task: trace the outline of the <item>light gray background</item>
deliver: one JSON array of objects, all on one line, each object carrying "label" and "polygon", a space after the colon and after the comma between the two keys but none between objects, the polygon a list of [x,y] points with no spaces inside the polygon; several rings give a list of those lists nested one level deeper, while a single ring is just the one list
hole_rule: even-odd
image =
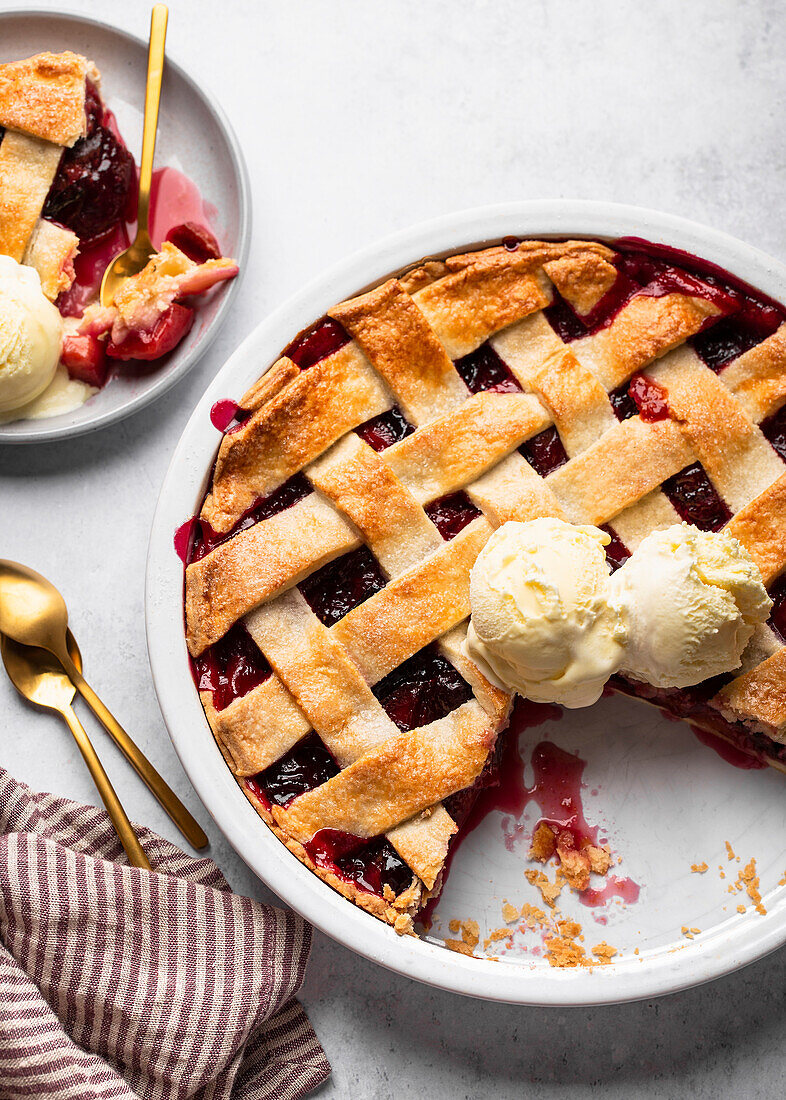
[{"label": "light gray background", "polygon": [[[169,53],[213,90],[233,122],[249,161],[256,221],[250,264],[232,316],[203,362],[155,407],[101,434],[67,443],[0,449],[0,554],[34,566],[57,583],[66,597],[90,680],[210,831],[213,854],[236,890],[273,900],[228,848],[190,790],[163,728],[148,668],[143,625],[143,577],[148,533],[158,489],[176,441],[199,395],[233,349],[269,310],[329,264],[392,230],[455,209],[521,198],[576,197],[615,200],[660,208],[712,224],[786,258],[785,9],[780,3],[733,0],[464,1],[390,0],[171,0]],[[387,973],[318,934],[302,998],[335,1069],[320,1096],[357,1098],[562,1097],[776,1097],[783,1096],[786,950],[710,986],[653,1002],[592,1010],[537,1010],[485,1004],[428,989]],[[74,744],[56,719],[24,708],[5,679],[0,680],[0,763],[35,787],[90,801],[97,799]],[[90,719],[87,724],[132,817],[177,840],[170,823]],[[100,16],[140,35],[147,34],[148,3],[103,0]],[[90,14],[96,4],[71,0],[69,7]]]}]

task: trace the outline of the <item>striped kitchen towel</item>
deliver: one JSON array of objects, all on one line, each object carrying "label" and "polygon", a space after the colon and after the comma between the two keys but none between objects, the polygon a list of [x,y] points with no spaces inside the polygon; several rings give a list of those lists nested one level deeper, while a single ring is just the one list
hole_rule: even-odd
[{"label": "striped kitchen towel", "polygon": [[234,894],[212,860],[191,858],[150,830],[137,828],[154,873],[130,867],[104,810],[31,791],[0,768],[0,1095],[4,1100],[57,1098],[61,1100],[171,1100],[192,1097],[202,1100],[296,1100],[323,1083],[331,1069],[305,1013],[294,997],[302,982],[310,946],[310,929],[298,916]]}]

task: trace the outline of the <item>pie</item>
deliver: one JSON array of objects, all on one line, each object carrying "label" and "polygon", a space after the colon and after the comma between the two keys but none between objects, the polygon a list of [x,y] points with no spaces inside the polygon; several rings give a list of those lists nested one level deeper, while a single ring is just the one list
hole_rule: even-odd
[{"label": "pie", "polygon": [[[65,318],[80,318],[97,296],[102,274],[112,257],[129,243],[127,224],[135,222],[137,179],[135,163],[118,132],[116,121],[101,99],[99,71],[93,62],[76,53],[44,53],[0,66],[0,253],[37,270],[44,294],[55,303]],[[191,328],[195,310],[183,301],[238,273],[234,261],[224,258],[209,228],[190,222],[169,227],[167,242],[140,275],[123,287],[124,299],[102,311],[94,306],[84,324],[71,323],[64,338],[62,360],[72,376],[94,387],[104,385],[111,360],[156,359],[172,350]]]},{"label": "pie", "polygon": [[295,340],[243,398],[221,442],[201,512],[192,522],[185,574],[186,635],[197,685],[208,721],[231,770],[261,817],[299,860],[346,897],[404,933],[441,885],[447,853],[481,786],[490,782],[513,702],[464,656],[470,567],[494,529],[505,521],[555,516],[608,529],[610,566],[619,566],[649,532],[684,520],[708,531],[727,525],[755,559],[774,601],[771,621],[757,630],[737,672],[684,690],[659,690],[617,675],[614,689],[644,698],[786,772],[786,538],[786,309],[689,255],[640,242],[506,240],[497,246],[423,263],[336,307]]}]

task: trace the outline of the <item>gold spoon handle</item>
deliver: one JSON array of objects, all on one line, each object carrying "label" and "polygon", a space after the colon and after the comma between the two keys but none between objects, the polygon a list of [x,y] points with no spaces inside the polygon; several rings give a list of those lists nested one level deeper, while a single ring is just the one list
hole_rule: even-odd
[{"label": "gold spoon handle", "polygon": [[67,724],[75,739],[118,836],[132,865],[150,871],[151,867],[129,820],[87,734],[70,705],[65,705],[59,711]]},{"label": "gold spoon handle", "polygon": [[138,224],[137,235],[148,234],[148,219],[153,167],[164,64],[165,46],[168,15],[168,8],[162,4],[157,4],[152,8],[144,116],[142,151],[141,155],[138,202]]},{"label": "gold spoon handle", "polygon": [[208,845],[208,837],[185,806],[115,718],[86,681],[67,654],[63,653],[58,656],[68,676],[125,757],[165,810],[184,836],[194,848],[200,849]]}]

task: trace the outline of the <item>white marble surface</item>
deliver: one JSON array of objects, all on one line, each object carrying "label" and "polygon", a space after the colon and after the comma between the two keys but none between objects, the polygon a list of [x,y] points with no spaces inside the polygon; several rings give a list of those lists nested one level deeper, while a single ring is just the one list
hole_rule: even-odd
[{"label": "white marble surface", "polygon": [[[171,0],[170,54],[213,88],[235,125],[248,158],[255,201],[253,255],[232,317],[204,361],[156,406],[102,434],[65,444],[0,449],[1,555],[25,561],[54,580],[65,594],[90,678],[153,760],[209,828],[167,739],[153,692],[143,630],[143,575],[149,524],[165,467],[193,404],[232,349],[273,306],[328,264],[387,232],[452,209],[518,198],[587,197],[649,205],[699,219],[786,256],[784,118],[786,79],[782,58],[786,11],[776,0],[653,0],[646,4],[575,0],[468,2],[272,0]],[[602,1092],[613,1096],[770,1098],[783,1095],[786,950],[718,983],[654,1002],[592,1010],[536,1010],[478,1003],[413,985],[317,935],[302,999],[333,1063],[335,1074],[319,1095],[332,1098],[585,1097]],[[0,762],[20,778],[40,788],[95,802],[93,788],[72,741],[56,720],[23,707],[6,681],[0,678]],[[86,722],[132,817],[176,839],[170,824],[90,718]],[[236,890],[271,899],[212,828],[212,852]],[[147,3],[103,0],[101,16],[139,34],[147,33]],[[73,10],[96,10],[90,0],[70,0]]]}]

